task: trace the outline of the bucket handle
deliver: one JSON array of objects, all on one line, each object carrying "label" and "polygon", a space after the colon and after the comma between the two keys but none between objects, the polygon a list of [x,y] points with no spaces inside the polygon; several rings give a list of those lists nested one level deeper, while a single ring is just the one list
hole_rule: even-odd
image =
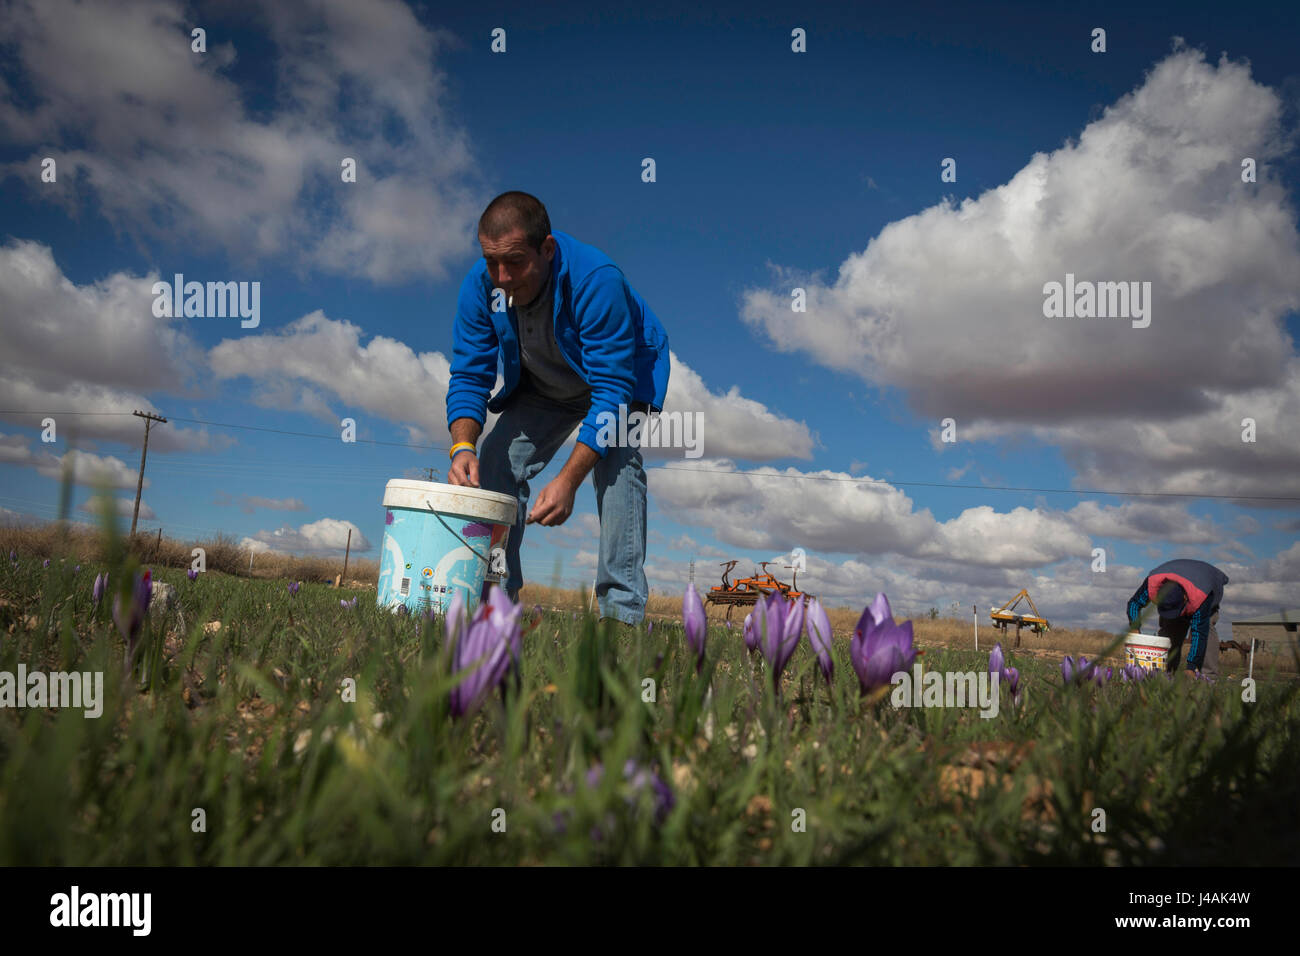
[{"label": "bucket handle", "polygon": [[435,510],[430,502],[426,500],[426,506],[442,525],[458,540],[476,556],[490,566],[490,560],[479,552],[471,545],[444,520],[441,514]]}]

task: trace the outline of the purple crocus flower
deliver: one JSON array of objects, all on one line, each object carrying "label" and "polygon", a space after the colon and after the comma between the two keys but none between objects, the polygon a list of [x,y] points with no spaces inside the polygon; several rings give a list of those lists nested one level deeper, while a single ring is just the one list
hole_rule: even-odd
[{"label": "purple crocus flower", "polygon": [[774,688],[779,688],[780,677],[795,649],[802,632],[805,611],[802,602],[789,603],[781,593],[774,593],[765,600],[761,599],[755,604],[754,617],[754,629],[758,639],[759,648],[771,669]]},{"label": "purple crocus flower", "polygon": [[655,803],[655,823],[662,824],[677,802],[673,791],[661,777],[648,768],[640,767],[634,759],[630,759],[625,763],[624,777],[630,781],[634,790],[640,790],[649,785],[654,793]]},{"label": "purple crocus flower", "polygon": [[107,573],[101,573],[96,576],[92,589],[92,594],[94,602],[98,605],[102,600],[107,586],[108,578]]},{"label": "purple crocus flower", "polygon": [[357,603],[357,597],[354,597],[350,600],[344,600],[340,599],[341,608],[348,609],[352,609],[356,607]]},{"label": "purple crocus flower", "polygon": [[460,590],[455,590],[448,605],[445,617],[446,646],[450,648],[455,646],[457,639],[465,624],[465,614],[463,594]]},{"label": "purple crocus flower", "polygon": [[1111,675],[1111,669],[1107,668],[1104,672],[1099,666],[1094,666],[1092,673],[1093,678],[1098,687],[1104,686]]},{"label": "purple crocus flower", "polygon": [[297,593],[299,592],[300,582],[294,581],[288,583],[287,588],[288,592],[291,597],[296,597]]},{"label": "purple crocus flower", "polygon": [[521,646],[520,619],[522,608],[512,603],[497,586],[493,585],[487,602],[480,605],[471,621],[465,622],[464,602],[459,591],[455,593],[447,614],[447,632],[452,651],[452,670],[457,673],[468,671],[468,676],[451,691],[451,712],[454,717],[461,717],[474,712],[489,693],[503,682],[513,662],[518,663]]},{"label": "purple crocus flower", "polygon": [[50,565],[50,558],[49,560],[48,558],[44,560],[43,565],[44,568],[48,568]]},{"label": "purple crocus flower", "polygon": [[128,604],[124,609],[121,594],[115,595],[113,603],[112,614],[115,623],[127,644],[128,649],[127,660],[128,667],[134,657],[135,646],[150,603],[152,592],[151,570],[146,569],[142,575],[137,574],[131,593],[128,598]]},{"label": "purple crocus flower", "polygon": [[74,573],[79,573],[81,569],[81,567],[79,564],[74,567]]},{"label": "purple crocus flower", "polygon": [[746,615],[743,627],[743,638],[746,648],[752,653],[758,651],[758,638],[754,628],[753,613]]},{"label": "purple crocus flower", "polygon": [[707,620],[701,599],[693,584],[689,584],[683,599],[683,622],[687,643],[696,656],[696,668],[697,674],[701,672],[704,661],[707,632]]},{"label": "purple crocus flower", "polygon": [[646,625],[647,637],[652,633],[654,625],[654,621],[648,621]]},{"label": "purple crocus flower", "polygon": [[1001,674],[1005,667],[1005,662],[1004,653],[1000,643],[996,643],[989,656],[988,669],[990,673]]},{"label": "purple crocus flower", "polygon": [[826,612],[819,600],[814,598],[808,605],[807,616],[807,631],[810,643],[816,653],[821,671],[829,685],[833,678],[834,666],[831,651],[833,632]]},{"label": "purple crocus flower", "polygon": [[861,691],[865,693],[890,684],[892,675],[911,667],[917,654],[913,641],[912,625],[910,621],[899,624],[894,621],[886,596],[880,592],[874,601],[866,607],[855,629],[850,644],[850,658],[859,678]]},{"label": "purple crocus flower", "polygon": [[523,609],[521,605],[513,603],[502,589],[497,585],[493,585],[489,592],[487,606],[489,615],[494,625],[501,633],[509,645],[515,666],[519,667],[522,651],[522,632],[521,621]]},{"label": "purple crocus flower", "polygon": [[187,569],[187,578],[192,582],[196,580],[198,576],[199,572],[193,568]]},{"label": "purple crocus flower", "polygon": [[[655,824],[662,824],[676,804],[676,798],[670,786],[652,769],[642,765],[635,759],[629,757],[624,766],[624,778],[630,785],[633,794],[627,796],[626,801],[629,805],[635,805],[637,793],[649,786],[654,794],[655,814]],[[589,789],[596,789],[604,780],[604,768],[599,762],[588,769],[585,775],[586,784]]]},{"label": "purple crocus flower", "polygon": [[1001,671],[1001,680],[1006,682],[1011,693],[1013,704],[1019,703],[1021,696],[1019,686],[1019,681],[1020,677],[1018,669],[1011,667],[1007,667]]},{"label": "purple crocus flower", "polygon": [[1063,659],[1060,666],[1064,682],[1067,685],[1073,683],[1075,676],[1075,666],[1072,656],[1066,655]]}]

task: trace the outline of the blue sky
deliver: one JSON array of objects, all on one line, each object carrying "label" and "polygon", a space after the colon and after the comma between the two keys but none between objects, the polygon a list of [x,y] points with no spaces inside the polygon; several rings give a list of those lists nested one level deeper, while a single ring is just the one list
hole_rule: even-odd
[{"label": "blue sky", "polygon": [[[799,584],[837,604],[863,604],[881,589],[903,610],[1003,602],[1025,585],[1053,622],[1115,627],[1143,572],[1168,557],[1202,557],[1230,573],[1225,619],[1300,606],[1300,320],[1300,247],[1296,235],[1297,32],[1285,5],[1188,11],[1185,4],[902,6],[888,11],[746,4],[596,13],[562,4],[479,13],[470,5],[359,3],[263,12],[250,5],[143,3],[99,10],[57,1],[0,12],[7,50],[0,76],[0,326],[8,343],[0,396],[0,503],[10,518],[55,516],[58,462],[73,437],[84,454],[76,505],[88,500],[97,464],[131,500],[142,428],[129,411],[148,407],[172,419],[151,436],[144,527],[197,538],[218,532],[301,553],[340,552],[348,527],[378,558],[384,482],[445,464],[444,388],[457,286],[478,257],[474,223],[494,194],[522,188],[546,203],[553,226],[608,253],[666,326],[675,360],[667,407],[704,415],[704,459],[652,456],[649,574],[655,590],[681,591],[693,555],[702,585],[732,556],[742,568],[802,547],[809,565]],[[243,330],[235,319],[152,317],[150,285],[179,272],[197,280],[261,282],[260,326]],[[1069,273],[1098,281],[1151,281],[1151,327],[1118,319],[1045,319],[1042,286]],[[596,526],[590,483],[566,528],[528,530],[525,575],[590,581]],[[337,440],[340,418],[356,418],[360,443]],[[1257,158],[1258,182],[1240,182],[1240,157]],[[340,182],[341,157],[358,160],[358,182]],[[39,421],[55,416],[59,441],[42,444]],[[808,312],[790,311],[792,287],[808,290]],[[45,156],[57,160],[58,182],[40,182]],[[957,442],[938,441],[944,417],[955,418]],[[189,49],[193,26],[206,29],[206,53]],[[1239,440],[1244,416],[1257,420],[1256,442]],[[956,159],[956,182],[940,181],[943,158]],[[1090,50],[1095,26],[1106,29],[1106,53]],[[641,181],[642,158],[655,158],[656,182]],[[792,29],[806,30],[806,53],[791,51]],[[506,52],[490,52],[494,28],[506,30]],[[1105,548],[1107,571],[1093,571],[1093,548]]]}]

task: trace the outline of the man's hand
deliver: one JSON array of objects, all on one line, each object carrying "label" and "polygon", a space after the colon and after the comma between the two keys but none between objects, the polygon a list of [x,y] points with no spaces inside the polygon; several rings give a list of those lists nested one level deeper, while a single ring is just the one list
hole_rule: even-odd
[{"label": "man's hand", "polygon": [[448,481],[451,485],[480,487],[478,464],[476,449],[482,426],[472,418],[462,417],[449,424],[449,431],[453,445],[466,442],[475,447],[458,452],[450,461],[448,472]]},{"label": "man's hand", "polygon": [[448,472],[448,480],[450,484],[461,486],[480,487],[478,464],[478,460],[474,451],[468,449],[458,453],[452,460]]},{"label": "man's hand", "polygon": [[572,513],[577,486],[571,483],[562,474],[546,485],[538,495],[526,523],[538,523],[544,526],[557,526],[563,524]]}]

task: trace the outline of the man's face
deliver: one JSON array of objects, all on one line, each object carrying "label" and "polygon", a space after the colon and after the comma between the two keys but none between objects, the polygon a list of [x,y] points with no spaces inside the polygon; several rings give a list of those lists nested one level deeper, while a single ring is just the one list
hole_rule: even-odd
[{"label": "man's face", "polygon": [[479,240],[489,274],[495,286],[504,289],[508,297],[512,297],[514,306],[532,303],[546,283],[555,249],[555,239],[548,234],[539,253],[529,246],[522,230],[517,230],[495,240],[479,235]]}]

